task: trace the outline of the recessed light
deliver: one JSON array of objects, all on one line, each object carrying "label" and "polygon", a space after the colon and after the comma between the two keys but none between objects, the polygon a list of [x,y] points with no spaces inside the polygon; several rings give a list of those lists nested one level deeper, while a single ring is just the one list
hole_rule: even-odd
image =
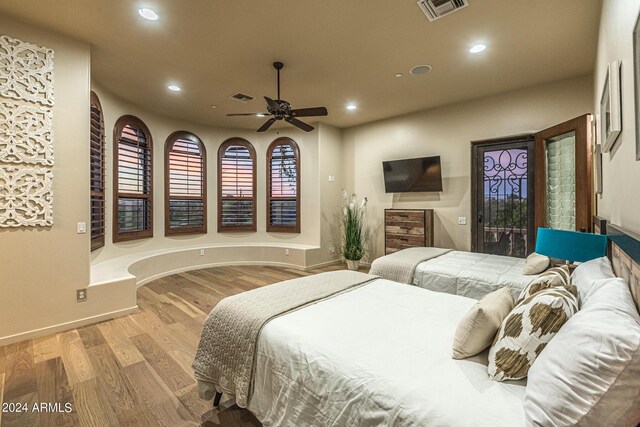
[{"label": "recessed light", "polygon": [[138,11],[139,15],[145,19],[153,21],[158,20],[158,15],[153,9],[147,8],[140,8]]},{"label": "recessed light", "polygon": [[479,53],[485,50],[488,47],[484,44],[480,43],[472,46],[469,50],[470,53]]},{"label": "recessed light", "polygon": [[177,92],[181,91],[181,88],[178,86],[173,84],[166,87],[171,91]]},{"label": "recessed light", "polygon": [[413,75],[421,75],[429,73],[432,69],[433,68],[429,65],[420,65],[413,67],[409,72]]},{"label": "recessed light", "polygon": [[400,78],[404,75],[401,73],[396,73],[395,76],[396,78]]},{"label": "recessed light", "polygon": [[214,104],[210,105],[210,108],[215,109],[217,108],[217,105],[212,105]]},{"label": "recessed light", "polygon": [[255,115],[258,117],[265,117],[265,114],[259,113]]},{"label": "recessed light", "polygon": [[347,110],[351,110],[352,111],[357,109],[357,106],[354,104],[348,104],[346,107]]}]

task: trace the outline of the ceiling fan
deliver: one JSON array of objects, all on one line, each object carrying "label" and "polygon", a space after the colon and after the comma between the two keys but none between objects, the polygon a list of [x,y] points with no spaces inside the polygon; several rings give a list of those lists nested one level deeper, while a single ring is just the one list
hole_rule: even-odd
[{"label": "ceiling fan", "polygon": [[269,129],[276,121],[283,120],[307,132],[313,131],[314,127],[296,118],[300,117],[325,116],[328,114],[326,107],[318,107],[295,109],[292,108],[290,103],[280,98],[280,71],[284,65],[282,62],[274,62],[273,65],[277,72],[277,99],[275,100],[265,96],[268,112],[264,113],[241,113],[227,114],[227,116],[253,116],[251,115],[265,116],[272,115],[256,132],[263,132]]}]

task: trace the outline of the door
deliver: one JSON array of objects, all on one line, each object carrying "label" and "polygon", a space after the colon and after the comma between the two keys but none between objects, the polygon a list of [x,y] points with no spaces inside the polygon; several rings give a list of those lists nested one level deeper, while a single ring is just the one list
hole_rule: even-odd
[{"label": "door", "polygon": [[521,136],[485,141],[472,142],[472,251],[492,254],[524,257],[533,251],[533,244],[535,236],[534,219],[535,210],[534,205],[534,149],[534,135]]},{"label": "door", "polygon": [[593,189],[591,135],[591,115],[587,114],[544,130],[535,135],[536,146],[535,195],[537,203],[535,210],[535,223],[536,227],[581,231],[591,231],[591,227]]}]

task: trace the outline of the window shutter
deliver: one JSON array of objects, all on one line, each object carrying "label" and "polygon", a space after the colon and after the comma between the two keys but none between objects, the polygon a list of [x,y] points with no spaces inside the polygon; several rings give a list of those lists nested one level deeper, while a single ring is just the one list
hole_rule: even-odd
[{"label": "window shutter", "polygon": [[219,149],[218,168],[218,231],[256,231],[256,173],[255,151],[253,147],[248,141],[238,138],[233,138],[223,143]]},{"label": "window shutter", "polygon": [[166,216],[165,225],[165,235],[178,234],[206,233],[206,152],[203,144],[199,138],[193,134],[186,132],[176,132],[167,139],[165,158],[165,212]]},{"label": "window shutter", "polygon": [[299,150],[297,144],[289,138],[279,138],[272,143],[268,150],[268,174],[267,179],[268,183],[267,206],[267,231],[278,232],[300,232],[300,196],[299,192],[300,174]]},{"label": "window shutter", "polygon": [[143,122],[132,116],[123,116],[116,124],[116,142],[114,146],[114,194],[116,195],[114,229],[114,241],[128,240],[153,236],[152,211],[152,143],[150,134]]},{"label": "window shutter", "polygon": [[91,222],[91,251],[101,247],[105,245],[105,145],[104,122],[101,105],[97,96],[94,92],[91,92],[90,115],[90,200]]}]

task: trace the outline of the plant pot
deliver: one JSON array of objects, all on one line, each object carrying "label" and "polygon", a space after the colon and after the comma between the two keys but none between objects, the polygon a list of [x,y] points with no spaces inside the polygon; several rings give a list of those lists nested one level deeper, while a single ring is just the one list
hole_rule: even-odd
[{"label": "plant pot", "polygon": [[359,268],[360,260],[346,260],[347,262],[347,266],[349,270],[357,271]]}]

